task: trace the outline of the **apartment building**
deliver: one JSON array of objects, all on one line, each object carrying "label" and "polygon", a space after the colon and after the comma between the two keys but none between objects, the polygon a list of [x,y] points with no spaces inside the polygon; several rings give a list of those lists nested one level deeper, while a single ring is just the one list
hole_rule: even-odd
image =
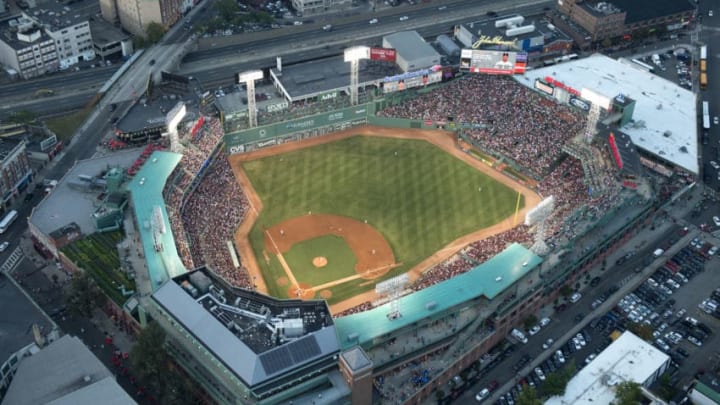
[{"label": "apartment building", "polygon": [[40,24],[24,16],[18,18],[6,20],[0,23],[0,63],[12,73],[16,73],[18,77],[26,79],[33,78],[58,69],[59,63],[55,40],[47,34]]},{"label": "apartment building", "polygon": [[119,21],[122,27],[133,35],[139,35],[144,36],[146,28],[150,23],[155,22],[160,24],[167,28],[171,26],[181,19],[183,12],[187,6],[187,0],[100,0],[101,14],[108,21],[112,23]]}]

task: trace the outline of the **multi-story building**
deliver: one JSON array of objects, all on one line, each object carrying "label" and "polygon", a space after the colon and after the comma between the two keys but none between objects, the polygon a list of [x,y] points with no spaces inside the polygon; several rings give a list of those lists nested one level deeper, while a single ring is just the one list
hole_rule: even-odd
[{"label": "multi-story building", "polygon": [[0,193],[2,196],[2,205],[0,209],[4,209],[20,191],[26,188],[32,178],[33,172],[27,157],[25,144],[23,141],[6,138],[0,139]]},{"label": "multi-story building", "polygon": [[650,30],[654,28],[669,31],[681,28],[690,22],[695,14],[695,7],[688,1],[661,2],[661,5],[652,0],[628,0],[598,1],[566,0],[558,2],[558,11],[584,31],[583,41],[596,42],[619,37],[625,35],[630,36],[644,29]]},{"label": "multi-story building", "polygon": [[18,76],[26,79],[36,77],[58,69],[59,63],[55,40],[47,34],[40,24],[26,17],[6,20],[0,23],[0,64],[17,72]]},{"label": "multi-story building", "polygon": [[182,16],[186,1],[182,0],[100,0],[102,17],[112,23],[119,21],[123,28],[134,35],[144,36],[148,25],[153,22],[158,23],[167,28],[176,23]]},{"label": "multi-story building", "polygon": [[95,55],[89,22],[91,17],[97,13],[97,2],[92,0],[82,0],[74,2],[69,6],[62,3],[46,1],[37,3],[37,7],[23,13],[23,17],[33,20],[44,29],[45,33],[55,41],[60,69],[65,69],[82,61],[95,60]]},{"label": "multi-story building", "polygon": [[350,0],[292,0],[292,6],[295,10],[303,15],[315,15],[329,12],[330,11],[336,11],[351,6],[353,2]]}]

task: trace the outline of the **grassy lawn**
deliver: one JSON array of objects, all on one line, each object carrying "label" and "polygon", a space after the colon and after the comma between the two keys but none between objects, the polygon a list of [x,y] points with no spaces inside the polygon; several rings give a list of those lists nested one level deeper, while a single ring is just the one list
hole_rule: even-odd
[{"label": "grassy lawn", "polygon": [[124,284],[127,291],[135,290],[135,284],[133,280],[128,279],[125,273],[120,270],[121,264],[116,245],[123,238],[122,231],[103,233],[95,233],[74,242],[62,248],[62,252],[79,267],[88,272],[107,296],[120,305],[126,301],[118,287]]},{"label": "grassy lawn", "polygon": [[45,119],[46,126],[57,135],[58,139],[66,144],[72,137],[76,130],[80,127],[92,110],[88,108],[76,111],[67,115]]},{"label": "grassy lawn", "polygon": [[[297,243],[287,252],[282,254],[298,281],[314,286],[356,274],[354,269],[357,259],[351,249],[340,236],[328,235]],[[316,268],[311,261],[317,256],[327,257],[328,262],[325,267]]]},{"label": "grassy lawn", "polygon": [[[249,237],[261,265],[274,274],[272,261],[267,266],[262,254],[264,241],[261,229],[308,212],[344,215],[368,222],[382,233],[393,249],[397,261],[404,264],[384,277],[388,278],[404,272],[448,243],[461,236],[494,224],[513,213],[517,196],[515,192],[424,141],[406,140],[358,136],[336,142],[244,163],[244,168],[264,203],[264,208]],[[357,282],[355,286],[344,285],[332,290],[333,298],[329,301],[341,300],[359,292],[357,288],[364,290],[373,288],[372,282],[360,288]],[[280,290],[273,287],[273,277],[267,280],[271,293]]]}]

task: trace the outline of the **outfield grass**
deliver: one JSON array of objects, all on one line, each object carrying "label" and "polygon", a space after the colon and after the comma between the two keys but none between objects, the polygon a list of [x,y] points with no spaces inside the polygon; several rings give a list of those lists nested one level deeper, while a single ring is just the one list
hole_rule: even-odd
[{"label": "outfield grass", "polygon": [[[355,275],[354,267],[357,262],[357,258],[342,237],[327,235],[295,244],[289,251],[282,255],[288,263],[292,263],[292,271],[298,281],[306,283],[312,286],[320,285],[341,278]],[[311,261],[317,256],[323,256],[327,258],[328,262],[324,268],[316,268]]]},{"label": "outfield grass", "polygon": [[[511,215],[516,207],[517,193],[425,141],[358,136],[336,142],[247,162],[243,166],[264,204],[264,208],[249,236],[258,260],[272,278],[282,273],[273,257],[268,266],[263,258],[264,240],[261,229],[309,212],[343,215],[366,221],[382,233],[393,249],[397,262],[403,263],[384,278],[390,277],[406,271],[445,245],[461,236],[494,224]],[[333,301],[345,299],[359,292],[354,285],[333,289]],[[267,279],[270,294],[285,296],[285,288],[273,287],[274,279]]]}]

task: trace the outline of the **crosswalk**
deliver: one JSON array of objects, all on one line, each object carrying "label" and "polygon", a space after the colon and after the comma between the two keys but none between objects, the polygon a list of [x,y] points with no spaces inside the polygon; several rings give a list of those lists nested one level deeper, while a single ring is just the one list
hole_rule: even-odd
[{"label": "crosswalk", "polygon": [[13,269],[22,259],[24,257],[22,249],[18,246],[9,256],[7,260],[0,267],[0,272],[7,273]]}]

